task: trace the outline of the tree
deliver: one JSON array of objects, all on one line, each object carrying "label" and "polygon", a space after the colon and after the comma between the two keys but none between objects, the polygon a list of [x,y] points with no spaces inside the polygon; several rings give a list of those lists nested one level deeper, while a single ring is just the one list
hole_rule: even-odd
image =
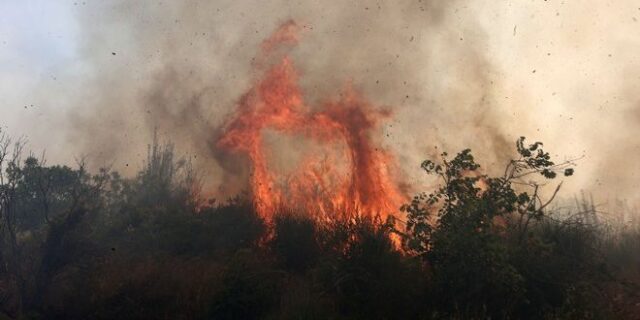
[{"label": "tree", "polygon": [[496,317],[507,317],[523,293],[523,277],[510,262],[508,244],[505,240],[504,228],[513,228],[520,243],[525,237],[531,220],[540,220],[544,215],[545,209],[560,189],[560,183],[549,200],[543,201],[539,191],[542,183],[525,181],[524,178],[537,173],[546,179],[554,179],[560,171],[566,176],[573,175],[572,162],[554,163],[539,141],[526,147],[522,136],[516,143],[519,158],[509,161],[502,177],[491,177],[482,173],[469,149],[464,150],[451,159],[444,152],[440,163],[429,160],[424,161],[421,166],[427,173],[437,175],[444,184],[432,193],[420,193],[408,204],[402,207],[408,218],[403,243],[407,251],[422,257],[433,269],[434,285],[438,292],[433,294],[452,308],[479,315],[489,313]]},{"label": "tree", "polygon": [[17,219],[16,210],[18,199],[17,189],[20,183],[20,167],[22,151],[25,143],[21,138],[14,142],[8,135],[0,131],[0,260],[2,267],[2,273],[8,276],[9,283],[15,287],[18,294],[14,297],[16,308],[21,311],[26,288],[26,280],[21,269],[20,262],[22,259],[17,236]]}]

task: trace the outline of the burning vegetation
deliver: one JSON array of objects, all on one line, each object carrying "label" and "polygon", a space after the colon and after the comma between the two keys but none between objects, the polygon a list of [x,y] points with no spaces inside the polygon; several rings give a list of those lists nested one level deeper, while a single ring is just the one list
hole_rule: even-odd
[{"label": "burning vegetation", "polygon": [[[438,185],[412,197],[403,190],[394,157],[376,140],[380,124],[393,114],[373,104],[348,84],[340,93],[315,106],[308,105],[298,83],[300,75],[286,49],[299,42],[299,27],[289,20],[264,42],[254,64],[258,76],[220,129],[213,147],[235,156],[248,158],[251,169],[248,194],[222,200],[204,197],[208,193],[188,159],[176,156],[172,145],[161,145],[155,139],[138,174],[127,178],[107,167],[91,173],[81,160],[76,168],[47,164],[43,158],[22,157],[24,143],[0,134],[0,317],[24,319],[522,319],[633,319],[640,311],[640,221],[600,222],[594,205],[578,202],[574,208],[553,207],[562,183],[550,184],[574,174],[574,161],[556,162],[539,141],[529,145],[523,137],[516,141],[512,159],[496,170],[479,166],[470,149],[422,162],[421,169],[438,179]],[[299,149],[279,159],[288,139]],[[505,172],[494,176],[487,172]]]},{"label": "burning vegetation", "polygon": [[[305,105],[304,96],[297,84],[298,73],[290,57],[276,55],[284,45],[294,45],[298,40],[298,27],[292,20],[281,26],[271,37],[264,41],[256,68],[266,68],[264,74],[242,98],[234,115],[227,123],[217,146],[233,151],[245,153],[250,159],[252,167],[250,185],[252,196],[258,212],[265,218],[271,218],[279,208],[290,208],[303,211],[313,215],[320,220],[333,219],[337,215],[356,212],[361,214],[386,216],[395,212],[406,198],[399,190],[391,174],[394,164],[394,158],[375,142],[372,132],[384,117],[389,116],[389,111],[376,109],[353,88],[346,87],[336,101],[328,101],[316,109]],[[299,146],[315,144],[316,148],[307,148],[298,163],[288,165],[295,168],[285,176],[275,171],[269,161],[270,151],[264,137],[269,129],[279,134],[301,138]]]}]

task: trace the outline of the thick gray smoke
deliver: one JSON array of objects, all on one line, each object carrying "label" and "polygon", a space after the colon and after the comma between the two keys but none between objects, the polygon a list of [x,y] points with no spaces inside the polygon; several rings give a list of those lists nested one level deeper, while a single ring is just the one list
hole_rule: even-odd
[{"label": "thick gray smoke", "polygon": [[234,109],[236,100],[249,88],[258,75],[251,66],[262,41],[285,20],[294,19],[302,28],[301,43],[290,53],[301,72],[301,83],[308,105],[316,105],[336,95],[349,82],[376,105],[392,109],[393,117],[378,133],[384,146],[393,151],[409,185],[425,184],[418,167],[421,161],[445,150],[452,153],[470,146],[486,168],[498,167],[513,154],[513,142],[521,135],[546,142],[560,159],[585,156],[579,163],[577,176],[564,185],[568,193],[584,188],[600,192],[605,198],[615,193],[633,198],[638,181],[640,114],[637,103],[639,61],[634,55],[640,43],[637,30],[640,13],[630,0],[607,5],[595,0],[569,4],[557,1],[520,2],[412,0],[376,1],[142,1],[88,1],[75,10],[81,28],[80,57],[77,81],[67,84],[63,101],[72,106],[69,111],[51,118],[51,123],[64,135],[58,152],[87,155],[97,164],[113,164],[116,169],[132,172],[141,159],[154,131],[194,157],[197,167],[205,173],[208,186],[233,193],[247,172],[215,149],[216,131]]}]

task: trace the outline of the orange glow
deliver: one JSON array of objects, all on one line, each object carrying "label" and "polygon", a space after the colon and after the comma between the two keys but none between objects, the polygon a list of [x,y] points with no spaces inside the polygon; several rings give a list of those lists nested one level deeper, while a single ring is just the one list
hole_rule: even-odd
[{"label": "orange glow", "polygon": [[[290,57],[285,55],[270,66],[238,103],[236,111],[226,123],[223,133],[217,144],[220,148],[247,155],[252,165],[250,184],[251,192],[257,211],[268,220],[281,208],[300,210],[319,219],[332,219],[348,214],[379,215],[383,218],[396,212],[406,198],[400,191],[390,172],[394,165],[394,158],[374,142],[370,136],[382,120],[390,115],[388,111],[379,111],[355,90],[350,87],[345,88],[337,100],[326,102],[318,108],[313,109],[306,105],[298,84],[298,73]],[[270,161],[274,146],[265,140],[266,131],[289,137],[297,137],[316,148],[303,153],[302,160],[286,164],[292,172],[285,174],[278,172]],[[284,24],[268,39],[263,42],[261,55],[257,61],[268,61],[274,50],[283,45],[294,45],[298,42],[297,27],[293,21]]]}]

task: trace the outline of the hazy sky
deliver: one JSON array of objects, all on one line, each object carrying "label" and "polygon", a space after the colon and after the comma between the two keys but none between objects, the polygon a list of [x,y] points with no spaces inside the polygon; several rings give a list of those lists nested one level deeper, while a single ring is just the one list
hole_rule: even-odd
[{"label": "hazy sky", "polygon": [[36,101],[36,93],[42,87],[55,86],[58,75],[64,75],[77,59],[76,53],[79,30],[74,15],[72,2],[66,1],[31,0],[1,0],[0,5],[0,120],[2,126],[17,135],[29,134],[29,130],[38,122],[47,120],[41,116],[56,104],[41,105],[41,101]]},{"label": "hazy sky", "polygon": [[[402,155],[401,165],[418,164],[428,146],[441,145],[455,150],[466,146],[482,148],[492,136],[471,125],[496,127],[506,141],[514,141],[520,134],[549,143],[555,155],[565,158],[586,156],[580,163],[576,178],[566,185],[573,190],[588,188],[607,193],[622,189],[627,197],[635,197],[640,171],[640,7],[638,1],[568,0],[502,1],[490,0],[452,1],[445,6],[433,1],[401,1],[409,10],[397,9],[394,1],[311,1],[303,4],[284,1],[187,1],[183,3],[155,1],[104,1],[0,0],[0,125],[12,135],[26,135],[36,153],[46,149],[51,161],[68,161],[86,149],[79,148],[78,130],[68,130],[80,120],[69,115],[85,109],[86,135],[114,118],[108,111],[118,114],[126,110],[105,102],[101,93],[116,89],[123,98],[115,101],[134,104],[141,100],[131,98],[147,90],[140,83],[157,75],[158,66],[172,49],[176,55],[185,53],[185,59],[170,58],[171,64],[180,60],[178,70],[187,64],[187,56],[202,69],[216,76],[201,76],[199,82],[233,83],[229,100],[240,94],[251,54],[239,54],[247,62],[231,74],[226,68],[239,46],[254,46],[280,22],[289,18],[300,19],[313,27],[308,40],[360,44],[370,47],[344,56],[345,66],[340,72],[352,72],[353,81],[382,104],[397,107],[395,126],[387,129],[398,139],[391,142],[403,147],[425,144]],[[405,93],[381,94],[365,71],[375,68],[366,62],[379,63],[382,56],[368,60],[367,56],[386,49],[386,42],[397,47],[397,52],[390,49],[403,62],[395,69],[416,74],[409,84],[412,99],[404,99]],[[140,141],[129,137],[141,131],[132,112],[131,118],[123,119],[117,142],[140,145]],[[447,115],[437,117],[440,127],[420,132],[426,121],[414,115],[428,111]],[[374,40],[349,39],[349,31],[337,38],[330,32],[335,25],[356,30],[352,35]],[[486,113],[497,122],[456,120],[466,112],[474,112],[476,119]],[[422,2],[430,9],[441,7],[442,15],[416,16]],[[442,19],[436,29],[422,22],[405,22],[404,14],[411,15],[411,19]],[[314,55],[312,44],[306,50],[303,46],[297,56]],[[192,37],[212,34],[216,41],[197,38]],[[319,63],[306,66],[313,72],[323,64]],[[211,104],[211,114],[215,119],[218,106]],[[129,82],[114,86],[113,78]],[[228,101],[224,100],[226,111],[234,105]],[[121,132],[130,132],[127,139],[120,137]],[[383,37],[387,29],[392,40]],[[193,10],[197,3],[203,8]],[[191,51],[182,48],[193,45]]]}]

